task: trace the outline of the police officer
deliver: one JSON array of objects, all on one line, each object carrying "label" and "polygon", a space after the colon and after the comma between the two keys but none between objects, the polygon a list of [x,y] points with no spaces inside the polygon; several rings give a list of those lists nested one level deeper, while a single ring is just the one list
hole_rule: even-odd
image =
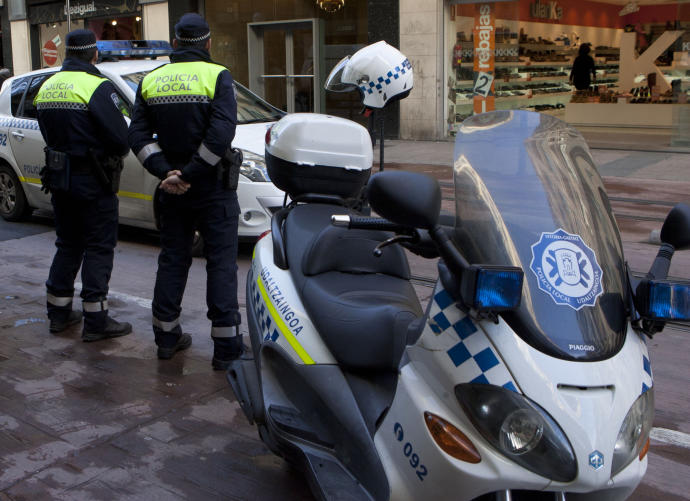
[{"label": "police officer", "polygon": [[129,134],[131,148],[146,169],[162,180],[159,190],[161,247],[152,308],[155,339],[158,359],[171,359],[176,352],[187,349],[191,344],[191,336],[183,332],[180,323],[181,303],[192,258],[191,251],[195,228],[199,230],[203,238],[206,261],[208,318],[212,321],[211,335],[214,343],[213,369],[224,370],[242,351],[241,337],[238,333],[240,320],[237,297],[237,238],[239,207],[235,190],[224,187],[218,170],[235,134],[237,109],[233,79],[227,68],[212,62],[209,53],[211,42],[209,26],[203,18],[190,12],[182,16],[176,25],[170,64],[159,67],[144,77],[139,86]]},{"label": "police officer", "polygon": [[74,30],[65,39],[66,58],[60,71],[44,82],[35,99],[40,129],[47,146],[45,181],[52,194],[57,238],[56,250],[47,281],[47,305],[50,332],[57,333],[80,321],[83,314],[72,310],[75,277],[81,267],[84,327],[81,338],[86,342],[126,335],[131,332],[131,324],[117,322],[108,315],[107,297],[118,227],[118,199],[112,188],[102,178],[113,173],[103,172],[99,159],[114,158],[119,161],[128,151],[126,122],[116,105],[117,95],[113,84],[101,74],[94,65],[98,56],[95,34],[88,30]]}]

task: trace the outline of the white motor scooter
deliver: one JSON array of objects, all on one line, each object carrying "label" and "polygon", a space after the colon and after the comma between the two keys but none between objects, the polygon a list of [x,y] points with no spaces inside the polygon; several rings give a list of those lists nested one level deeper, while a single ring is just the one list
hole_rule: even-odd
[{"label": "white motor scooter", "polygon": [[[690,206],[675,206],[662,228],[662,247],[647,278],[637,280],[627,271],[618,230],[602,182],[580,133],[555,117],[524,111],[499,111],[473,117],[463,122],[457,137],[452,179],[442,198],[438,182],[415,172],[389,171],[375,175],[367,183],[366,198],[380,218],[361,217],[347,206],[368,179],[373,155],[367,130],[345,119],[311,114],[287,115],[272,128],[265,149],[271,181],[289,194],[292,202],[273,216],[272,231],[257,243],[247,281],[247,313],[252,352],[231,365],[227,375],[239,403],[271,450],[302,467],[317,499],[430,500],[622,500],[629,496],[645,474],[654,405],[654,385],[645,341],[669,320],[689,320],[690,286],[665,281],[673,250],[690,247]],[[409,266],[402,246],[424,257],[439,256],[439,279],[424,314],[411,283]],[[454,226],[439,225],[439,208],[453,215]]]}]

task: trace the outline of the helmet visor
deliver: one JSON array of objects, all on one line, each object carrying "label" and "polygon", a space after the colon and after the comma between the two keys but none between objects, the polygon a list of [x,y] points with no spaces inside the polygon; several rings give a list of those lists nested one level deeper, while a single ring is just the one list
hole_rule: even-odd
[{"label": "helmet visor", "polygon": [[355,83],[348,83],[342,82],[343,73],[350,59],[350,56],[346,56],[335,65],[326,80],[324,87],[327,91],[338,92],[346,92],[358,89]]}]

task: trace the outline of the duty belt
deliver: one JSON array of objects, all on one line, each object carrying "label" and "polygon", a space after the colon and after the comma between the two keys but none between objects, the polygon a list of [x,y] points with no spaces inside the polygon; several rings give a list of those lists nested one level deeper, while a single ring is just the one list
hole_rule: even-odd
[{"label": "duty belt", "polygon": [[69,156],[71,174],[92,174],[92,162],[88,157],[76,156]]}]

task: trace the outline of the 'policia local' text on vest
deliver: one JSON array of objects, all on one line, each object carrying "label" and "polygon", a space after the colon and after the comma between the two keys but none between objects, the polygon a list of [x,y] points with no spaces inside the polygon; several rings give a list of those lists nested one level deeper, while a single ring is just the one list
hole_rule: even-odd
[{"label": "'policia local' text on vest", "polygon": [[87,110],[89,101],[96,90],[107,79],[102,77],[79,71],[60,71],[45,81],[42,85],[37,95],[34,100],[34,105],[39,109],[64,109]]},{"label": "'policia local' text on vest", "polygon": [[146,75],[142,81],[141,93],[148,105],[179,103],[207,103],[214,99],[218,75],[227,68],[216,64],[199,61],[167,64]]}]

